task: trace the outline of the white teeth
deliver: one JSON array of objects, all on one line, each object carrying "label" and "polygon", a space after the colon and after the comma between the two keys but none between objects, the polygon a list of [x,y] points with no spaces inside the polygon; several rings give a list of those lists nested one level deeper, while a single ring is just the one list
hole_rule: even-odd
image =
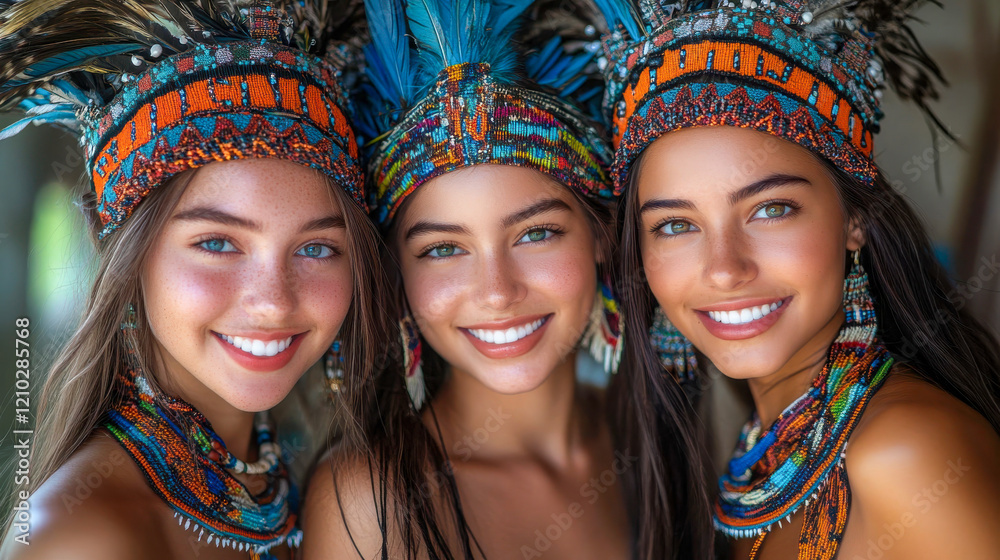
[{"label": "white teeth", "polygon": [[476,338],[485,342],[493,344],[508,344],[526,337],[531,334],[543,324],[544,319],[539,319],[529,324],[502,330],[473,329],[468,331]]},{"label": "white teeth", "polygon": [[743,324],[760,319],[775,310],[783,304],[779,301],[774,303],[737,310],[729,311],[709,311],[708,314],[711,319],[722,324]]},{"label": "white teeth", "polygon": [[266,341],[236,336],[221,335],[225,341],[244,352],[253,354],[255,356],[265,356],[269,357],[277,355],[287,349],[290,345],[293,337],[289,337],[281,340],[274,340]]}]

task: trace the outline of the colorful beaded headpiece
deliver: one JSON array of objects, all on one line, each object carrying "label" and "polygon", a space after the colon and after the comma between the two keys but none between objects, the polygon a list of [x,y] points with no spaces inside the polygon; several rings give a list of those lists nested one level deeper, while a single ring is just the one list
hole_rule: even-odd
[{"label": "colorful beaded headpiece", "polygon": [[910,11],[923,0],[688,0],[668,5],[655,0],[603,0],[600,4],[613,30],[604,40],[610,63],[606,67],[605,111],[612,120],[616,157],[613,171],[616,187],[621,188],[635,159],[651,143],[665,133],[686,127],[727,125],[755,129],[792,141],[818,154],[866,184],[872,184],[877,173],[872,154],[873,136],[879,129],[881,91],[887,77],[901,97],[912,99],[933,119],[924,101],[936,98],[935,81],[944,81],[935,63],[927,57],[906,26]]},{"label": "colorful beaded headpiece", "polygon": [[[572,93],[577,103],[599,97],[597,57],[600,48],[594,26],[578,25],[583,46],[571,55],[565,46],[567,37],[554,25],[532,53],[521,52],[532,42],[519,32],[520,44],[513,41],[521,17],[532,1],[492,2],[488,0],[432,0],[408,3],[404,9],[398,0],[367,0],[369,19],[372,42],[366,52],[368,81],[359,112],[359,131],[374,145],[370,166],[373,184],[370,199],[377,222],[388,227],[405,198],[420,185],[444,173],[479,164],[515,165],[536,169],[587,196],[609,200],[613,195],[606,169],[611,162],[612,152],[591,118],[564,98]],[[408,43],[411,36],[415,40],[416,50]]]},{"label": "colorful beaded headpiece", "polygon": [[261,2],[215,2],[211,0],[128,0],[105,6],[95,2],[0,1],[0,111],[18,105],[27,112],[27,117],[0,133],[0,138],[12,135],[31,122],[66,125],[80,135],[102,222],[101,238],[117,229],[145,196],[175,174],[213,162],[253,158],[281,158],[314,168],[328,175],[364,208],[363,173],[358,162],[358,148],[347,118],[348,101],[339,84],[340,70],[350,49],[326,40],[338,27],[331,15],[345,12],[321,0]]}]

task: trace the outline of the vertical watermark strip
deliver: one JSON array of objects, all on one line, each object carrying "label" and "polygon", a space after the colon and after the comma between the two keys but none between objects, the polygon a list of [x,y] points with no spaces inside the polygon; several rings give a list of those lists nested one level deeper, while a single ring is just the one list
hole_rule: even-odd
[{"label": "vertical watermark strip", "polygon": [[15,320],[15,404],[14,449],[16,453],[15,484],[17,496],[13,511],[14,521],[11,527],[16,542],[25,545],[29,545],[30,527],[30,513],[28,504],[30,481],[30,460],[33,429],[31,420],[30,393],[31,382],[30,377],[31,364],[30,347],[30,322],[28,318],[22,317]]}]

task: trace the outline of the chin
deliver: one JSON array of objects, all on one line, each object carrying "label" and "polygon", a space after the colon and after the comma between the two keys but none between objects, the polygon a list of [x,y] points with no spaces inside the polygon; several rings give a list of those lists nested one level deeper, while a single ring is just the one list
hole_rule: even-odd
[{"label": "chin", "polygon": [[522,394],[536,389],[548,379],[548,373],[551,368],[543,372],[534,367],[527,370],[516,367],[511,368],[483,367],[477,369],[476,378],[491,390],[501,394],[510,395]]}]

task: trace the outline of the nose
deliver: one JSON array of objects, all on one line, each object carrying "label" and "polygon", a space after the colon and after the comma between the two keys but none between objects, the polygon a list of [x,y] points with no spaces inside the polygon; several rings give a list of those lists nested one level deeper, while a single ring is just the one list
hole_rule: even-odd
[{"label": "nose", "polygon": [[289,262],[280,256],[274,255],[255,260],[250,268],[244,271],[242,286],[244,310],[252,317],[264,323],[278,323],[294,310],[297,300],[297,290],[298,280]]},{"label": "nose", "polygon": [[485,255],[480,264],[477,299],[479,304],[485,307],[500,311],[506,309],[525,298],[527,291],[526,287],[521,276],[520,270],[504,251],[498,252]]},{"label": "nose", "polygon": [[758,268],[753,257],[751,245],[739,231],[725,230],[710,238],[707,247],[707,253],[706,266],[704,270],[704,280],[706,284],[721,291],[732,291],[740,288],[755,278],[758,273]]}]

